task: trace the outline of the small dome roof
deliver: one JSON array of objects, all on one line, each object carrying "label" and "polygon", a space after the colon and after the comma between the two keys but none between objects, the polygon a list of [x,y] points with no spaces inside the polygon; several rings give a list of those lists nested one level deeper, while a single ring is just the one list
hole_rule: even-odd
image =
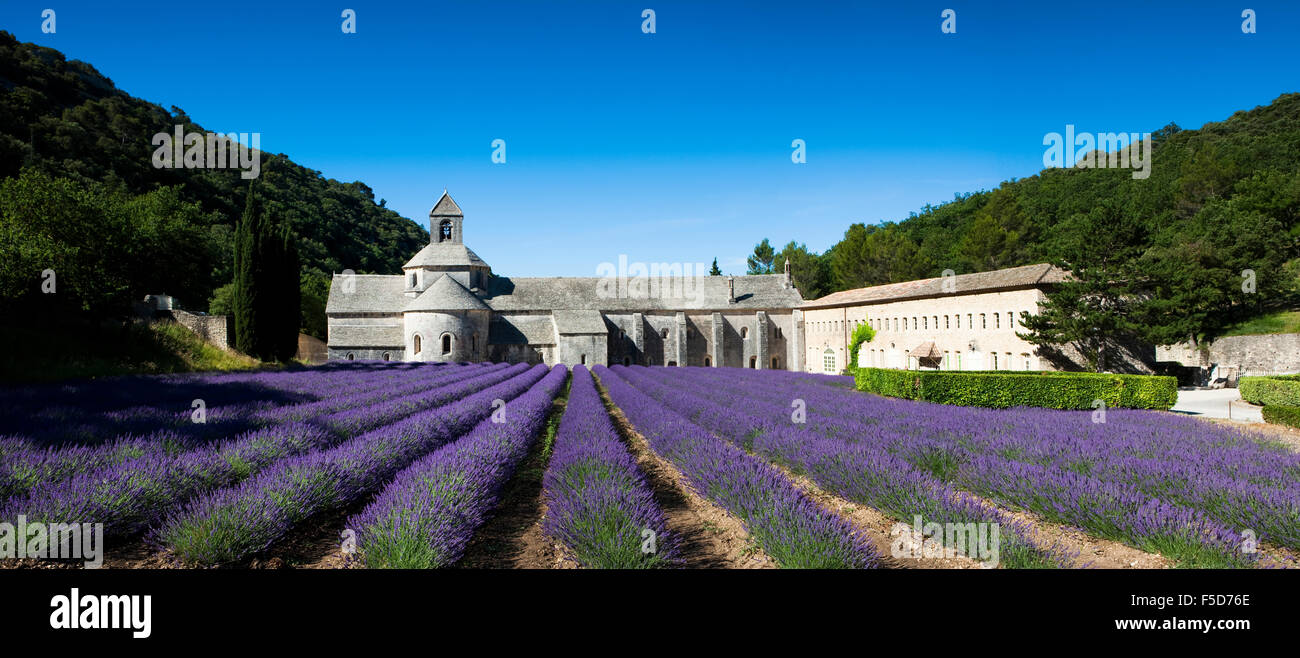
[{"label": "small dome roof", "polygon": [[424,311],[491,310],[486,304],[457,281],[447,274],[443,274],[428,288],[403,308],[404,312]]}]

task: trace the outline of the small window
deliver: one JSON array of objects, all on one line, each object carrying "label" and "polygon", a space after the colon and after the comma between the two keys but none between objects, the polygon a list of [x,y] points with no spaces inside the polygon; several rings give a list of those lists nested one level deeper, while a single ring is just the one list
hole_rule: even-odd
[{"label": "small window", "polygon": [[837,372],[836,365],[836,356],[833,349],[828,349],[824,352],[823,359],[824,373],[833,373]]},{"label": "small window", "polygon": [[741,332],[741,336],[742,340],[747,339],[748,335],[748,328],[746,327],[742,327]]},{"label": "small window", "polygon": [[676,361],[669,361],[667,364],[668,367],[674,367],[677,365]]},{"label": "small window", "polygon": [[1009,329],[1014,329],[1015,325],[1014,316],[1012,312],[1007,312],[1008,326]]},{"label": "small window", "polygon": [[414,289],[417,285],[417,274],[413,271],[410,275],[409,287]]},{"label": "small window", "polygon": [[389,361],[391,360],[391,356],[390,352],[384,352],[382,355],[382,360],[385,361]]},{"label": "small window", "polygon": [[952,327],[951,326],[948,314],[942,317],[944,317],[944,326],[945,330],[949,329]]},{"label": "small window", "polygon": [[995,313],[994,315],[995,325],[995,329],[1000,329],[1000,315]]},{"label": "small window", "polygon": [[922,318],[923,322],[923,329],[927,331],[929,330],[928,324],[929,326],[928,318]]},{"label": "small window", "polygon": [[954,316],[955,324],[955,328],[960,329],[961,325],[960,324],[960,316],[959,314]]},{"label": "small window", "polygon": [[413,338],[413,354],[420,354],[422,350],[422,340],[420,335],[415,334]]},{"label": "small window", "polygon": [[442,354],[449,354],[452,349],[452,338],[450,334],[446,334],[442,336]]},{"label": "small window", "polygon": [[629,366],[631,365],[631,361],[630,357],[625,356],[622,362],[624,366]]},{"label": "small window", "polygon": [[968,329],[973,329],[973,314],[968,314]]},{"label": "small window", "polygon": [[346,354],[346,359],[350,361],[351,361],[355,359],[355,354],[350,352]]},{"label": "small window", "polygon": [[587,357],[584,353],[580,357],[580,362],[582,365],[586,365],[587,361]]},{"label": "small window", "polygon": [[779,369],[779,362],[778,357],[773,357],[771,360],[771,368],[775,370],[775,369]]},{"label": "small window", "polygon": [[991,353],[991,357],[992,365],[991,370],[998,370],[998,356],[996,352]]},{"label": "small window", "polygon": [[669,335],[669,331],[667,328],[663,328],[661,332],[661,337],[664,339],[668,339]]},{"label": "small window", "polygon": [[703,365],[704,363],[704,367],[711,367],[711,361],[709,356],[706,356],[705,355]]},{"label": "small window", "polygon": [[756,361],[756,357],[752,356],[751,355],[749,362],[749,366],[752,370],[757,368]]}]

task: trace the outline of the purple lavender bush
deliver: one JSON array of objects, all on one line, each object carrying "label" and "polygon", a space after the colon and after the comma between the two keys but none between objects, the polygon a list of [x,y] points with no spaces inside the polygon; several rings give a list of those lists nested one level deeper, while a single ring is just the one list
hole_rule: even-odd
[{"label": "purple lavender bush", "polygon": [[762,548],[782,566],[789,568],[862,568],[878,566],[880,555],[846,520],[820,506],[800,491],[782,474],[769,464],[716,437],[637,390],[615,372],[603,366],[596,366],[595,371],[613,401],[647,440],[654,451],[675,465],[686,477],[696,492],[720,505],[738,517]]},{"label": "purple lavender bush", "polygon": [[664,517],[643,474],[619,437],[596,389],[593,377],[584,365],[574,366],[572,384],[566,408],[556,433],[550,464],[542,480],[547,508],[543,530],[564,544],[581,565],[592,568],[625,569],[671,566],[678,557],[677,539],[667,531]]},{"label": "purple lavender bush", "polygon": [[404,470],[361,512],[348,520],[347,527],[356,531],[358,551],[365,566],[372,568],[441,568],[458,562],[475,531],[486,521],[498,502],[500,492],[515,472],[544,425],[551,403],[568,376],[564,365],[556,365],[536,386],[506,405],[504,423],[485,418],[464,437],[437,450]]}]

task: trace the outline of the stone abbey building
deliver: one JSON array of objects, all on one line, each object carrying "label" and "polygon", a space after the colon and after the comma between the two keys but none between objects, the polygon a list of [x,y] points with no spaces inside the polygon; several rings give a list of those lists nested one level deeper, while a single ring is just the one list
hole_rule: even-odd
[{"label": "stone abbey building", "polygon": [[464,216],[456,202],[445,191],[430,212],[430,242],[403,266],[403,274],[383,275],[335,274],[327,302],[329,358],[410,361],[499,361],[556,364],[617,364],[717,366],[803,370],[801,307],[803,300],[791,281],[788,263],[784,274],[735,277],[667,275],[533,278],[501,276],[463,243]]}]

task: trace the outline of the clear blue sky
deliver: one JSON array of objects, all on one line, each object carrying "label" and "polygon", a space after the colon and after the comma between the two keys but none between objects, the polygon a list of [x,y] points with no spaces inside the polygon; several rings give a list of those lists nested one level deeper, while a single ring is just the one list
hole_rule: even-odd
[{"label": "clear blue sky", "polygon": [[[1172,121],[1191,129],[1300,89],[1300,2],[969,2],[706,2],[621,1],[301,2],[56,2],[6,1],[0,8],[0,28],[91,63],[127,92],[164,106],[176,105],[209,130],[261,133],[263,150],[283,153],[333,179],[365,181],[399,213],[426,226],[428,210],[446,185],[465,211],[465,240],[501,274],[590,276],[601,261],[708,262],[715,256],[727,272],[742,273],[744,257],[763,236],[779,247],[793,238],[820,252],[836,242],[850,223],[901,219],[921,207],[1040,170],[1044,135],[1070,123],[1087,132],[1152,131]],[[957,34],[942,35],[940,13],[948,7],[957,11]],[[1258,34],[1243,34],[1241,12],[1247,6],[1258,13]],[[792,164],[790,143],[796,137],[807,142],[807,164]],[[506,139],[507,164],[490,163],[492,140]],[[57,33],[41,33],[41,10],[57,10]],[[343,8],[357,11],[357,34],[341,32]],[[656,34],[641,33],[641,11],[657,11]]]}]

